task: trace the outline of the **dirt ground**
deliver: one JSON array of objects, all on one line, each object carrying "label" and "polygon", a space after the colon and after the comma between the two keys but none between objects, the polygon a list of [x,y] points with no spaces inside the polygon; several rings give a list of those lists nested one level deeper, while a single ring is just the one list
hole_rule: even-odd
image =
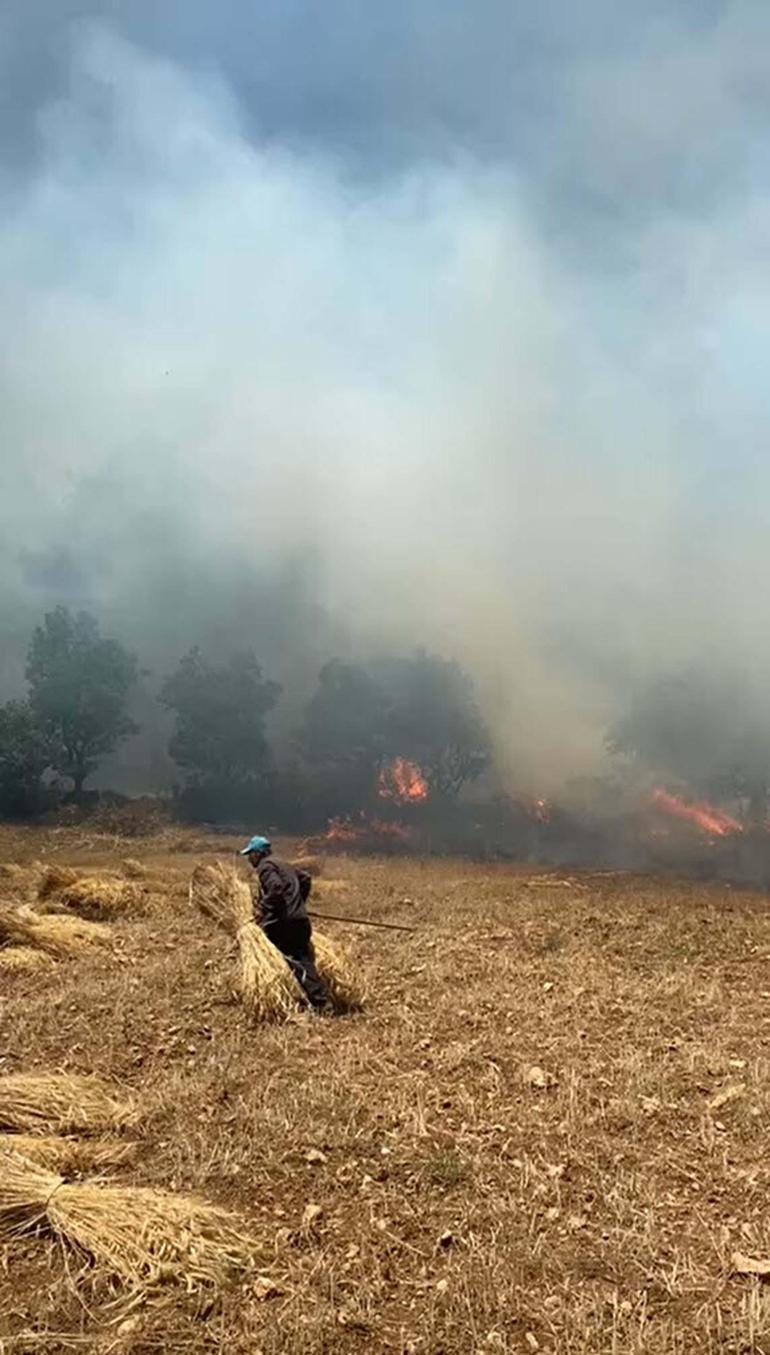
[{"label": "dirt ground", "polygon": [[330,858],[325,873],[344,884],[327,888],[318,908],[415,926],[414,935],[326,923],[327,934],[347,943],[367,981],[370,999],[363,1015],[251,1029],[231,992],[232,943],[189,909],[186,886],[195,863],[226,856],[236,843],[178,833],[129,842],[77,833],[0,829],[0,861],[43,860],[114,868],[126,855],[142,860],[153,895],[146,915],[114,923],[115,948],[58,963],[53,971],[0,975],[0,1071],[94,1071],[141,1092],[148,1107],[137,1161],[114,1179],[193,1192],[239,1211],[263,1246],[258,1275],[204,1303],[169,1288],[131,1310],[75,1276],[72,1257],[36,1238],[0,1250],[0,1351],[221,1351],[267,1355],[378,1352],[461,1355],[541,1351],[588,1355],[634,1352],[770,1352],[770,1289],[731,1272],[734,1252],[770,1257],[770,922],[766,897],[726,887],[607,873],[551,874],[443,860]]}]

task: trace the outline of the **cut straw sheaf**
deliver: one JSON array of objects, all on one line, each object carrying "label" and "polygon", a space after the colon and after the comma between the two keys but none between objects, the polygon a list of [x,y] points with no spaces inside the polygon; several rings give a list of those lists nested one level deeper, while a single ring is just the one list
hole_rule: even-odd
[{"label": "cut straw sheaf", "polygon": [[302,998],[301,992],[288,966],[280,953],[268,940],[254,919],[251,893],[246,883],[238,877],[233,868],[218,862],[214,865],[201,865],[194,870],[189,889],[190,901],[206,916],[210,918],[236,939],[239,953],[239,992],[244,1005],[252,1018],[261,1022],[286,1020],[296,1009]]},{"label": "cut straw sheaf", "polygon": [[55,956],[65,956],[75,954],[90,946],[109,944],[112,934],[104,925],[76,917],[54,914],[41,915],[26,906],[16,906],[0,902],[0,947],[20,947],[40,950]]},{"label": "cut straw sheaf", "polygon": [[144,1287],[160,1282],[182,1284],[190,1292],[227,1283],[249,1268],[256,1254],[256,1243],[242,1231],[238,1221],[224,1210],[191,1198],[149,1188],[66,1182],[60,1174],[46,1170],[19,1153],[4,1148],[0,1150],[0,1236],[11,1240],[30,1233],[48,1232],[82,1256],[91,1260],[99,1271],[133,1286]]},{"label": "cut straw sheaf", "polygon": [[28,973],[54,968],[56,964],[55,958],[47,952],[27,946],[7,946],[0,949],[0,970],[22,973]]},{"label": "cut straw sheaf", "polygon": [[341,1015],[362,1010],[365,1000],[365,991],[346,951],[329,940],[324,934],[313,931],[313,944],[318,971],[325,982],[329,993],[334,1011]]},{"label": "cut straw sheaf", "polygon": [[132,1162],[136,1156],[137,1144],[115,1138],[84,1139],[67,1136],[41,1135],[14,1133],[0,1133],[0,1153],[8,1151],[23,1155],[39,1166],[65,1177],[92,1172],[100,1172]]},{"label": "cut straw sheaf", "polygon": [[22,1133],[58,1134],[92,1133],[129,1128],[137,1125],[140,1112],[136,1100],[127,1092],[108,1085],[93,1077],[81,1077],[70,1074],[19,1074],[0,1076],[0,1130]]},{"label": "cut straw sheaf", "polygon": [[86,919],[108,921],[120,916],[142,911],[145,901],[145,892],[141,884],[120,876],[106,875],[78,875],[63,867],[51,867],[43,878],[38,889],[38,899],[50,908],[60,909]]},{"label": "cut straw sheaf", "polygon": [[[214,865],[200,865],[193,874],[189,890],[191,902],[238,940],[240,966],[239,987],[244,1004],[257,1021],[286,1020],[306,998],[281,953],[271,944],[258,924],[254,921],[251,891],[233,868],[219,862]],[[320,933],[314,932],[313,937],[318,969],[328,988],[334,1010],[343,1013],[360,1010],[365,997],[347,956]]]},{"label": "cut straw sheaf", "polygon": [[79,876],[79,872],[72,868],[55,863],[45,867],[38,884],[38,899],[42,901],[48,898],[66,886],[75,882]]}]

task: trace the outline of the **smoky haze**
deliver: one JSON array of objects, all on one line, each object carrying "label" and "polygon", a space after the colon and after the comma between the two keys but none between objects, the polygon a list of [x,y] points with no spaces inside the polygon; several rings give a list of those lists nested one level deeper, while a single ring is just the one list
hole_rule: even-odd
[{"label": "smoky haze", "polygon": [[325,660],[425,647],[458,659],[472,674],[493,733],[499,774],[507,787],[553,793],[570,777],[602,768],[604,734],[638,686],[680,664],[746,672],[761,690],[768,651],[763,604],[768,565],[767,227],[767,115],[770,17],[762,3],[654,5],[648,19],[618,22],[615,6],[561,2],[517,18],[507,6],[387,5],[314,7],[49,4],[11,5],[0,19],[0,73],[4,74],[0,247],[3,433],[0,639],[2,696],[18,692],[30,628],[56,602],[89,609],[142,659],[145,741],[123,755],[125,781],[154,788],[168,778],[154,696],[161,676],[195,642],[215,655],[253,643],[267,675],[284,683],[286,728]]}]

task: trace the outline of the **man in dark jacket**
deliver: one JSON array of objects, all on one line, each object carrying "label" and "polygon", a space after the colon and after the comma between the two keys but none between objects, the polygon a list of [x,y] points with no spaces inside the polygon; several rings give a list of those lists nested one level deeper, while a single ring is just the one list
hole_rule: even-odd
[{"label": "man in dark jacket", "polygon": [[317,969],[312,941],[312,927],[305,905],[311,889],[311,876],[273,858],[270,840],[254,835],[240,854],[248,858],[257,875],[257,884],[254,890],[255,915],[267,937],[284,955],[313,1008],[317,1010],[331,1009],[329,992]]}]

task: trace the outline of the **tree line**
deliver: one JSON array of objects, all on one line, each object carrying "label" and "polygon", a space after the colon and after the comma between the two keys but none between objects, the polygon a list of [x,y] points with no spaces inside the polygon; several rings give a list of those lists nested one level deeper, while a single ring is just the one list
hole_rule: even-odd
[{"label": "tree line", "polygon": [[[174,794],[183,817],[234,822],[269,810],[274,822],[295,823],[372,808],[378,801],[378,775],[394,758],[408,758],[420,767],[434,803],[456,799],[463,786],[479,777],[490,761],[490,738],[475,701],[472,682],[456,662],[422,652],[363,663],[332,660],[323,667],[288,748],[277,760],[266,730],[268,719],[282,696],[281,686],[264,674],[255,652],[249,649],[216,660],[193,647],[162,681],[156,697],[170,716],[169,754],[181,774]],[[116,639],[104,637],[94,616],[60,607],[46,614],[31,636],[25,668],[27,695],[0,705],[0,816],[30,818],[66,798],[83,801],[88,781],[108,757],[140,730],[130,713],[132,695],[142,676],[138,659]]]}]

